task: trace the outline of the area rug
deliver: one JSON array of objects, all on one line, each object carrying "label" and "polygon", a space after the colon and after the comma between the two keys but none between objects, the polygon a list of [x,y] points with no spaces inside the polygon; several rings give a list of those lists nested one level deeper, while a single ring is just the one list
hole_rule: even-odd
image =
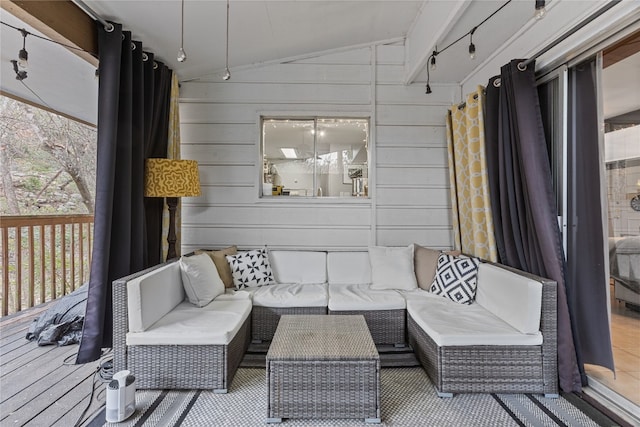
[{"label": "area rug", "polygon": [[[439,399],[423,368],[388,368],[381,371],[381,426],[590,426],[609,425],[605,418],[591,417],[563,398],[547,399],[540,395],[520,394],[460,394],[450,398]],[[97,414],[87,426],[124,426],[128,427],[165,426],[265,426],[266,410],[266,378],[264,369],[241,368],[237,372],[228,394],[215,394],[209,391],[188,390],[184,391],[141,390],[136,393],[136,411],[131,418],[121,423],[104,423],[104,410]],[[282,426],[314,426],[339,427],[364,426],[364,420],[331,419],[325,420],[291,419],[283,421]]]}]

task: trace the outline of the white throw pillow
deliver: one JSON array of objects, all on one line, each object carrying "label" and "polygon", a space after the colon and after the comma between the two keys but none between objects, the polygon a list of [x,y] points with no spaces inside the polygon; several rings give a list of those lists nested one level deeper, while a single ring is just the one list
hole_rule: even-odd
[{"label": "white throw pillow", "polygon": [[189,301],[193,304],[199,307],[203,307],[210,303],[214,298],[225,292],[225,287],[212,260],[206,253],[192,256],[182,256],[180,260],[180,266],[183,285]]},{"label": "white throw pillow", "polygon": [[475,299],[477,286],[477,273],[480,262],[478,258],[462,256],[458,257],[444,253],[439,256],[435,277],[430,290],[433,294],[442,296],[450,299],[455,302],[468,305],[473,303]]},{"label": "white throw pillow", "polygon": [[237,290],[250,287],[256,287],[265,285],[269,285],[275,282],[266,249],[260,249],[239,253],[235,255],[230,255],[226,257],[231,268],[234,285]]},{"label": "white throw pillow", "polygon": [[414,248],[412,244],[407,247],[381,247],[379,246],[369,247],[369,258],[371,266],[371,278],[372,280],[371,289],[385,289],[412,290],[417,288],[417,283],[414,268]]}]

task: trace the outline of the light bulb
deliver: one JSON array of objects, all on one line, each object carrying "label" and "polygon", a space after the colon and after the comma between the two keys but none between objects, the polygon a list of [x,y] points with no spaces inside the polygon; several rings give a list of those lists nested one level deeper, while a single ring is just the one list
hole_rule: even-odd
[{"label": "light bulb", "polygon": [[227,67],[223,76],[223,80],[227,81],[228,80],[230,79],[231,75],[229,68]]},{"label": "light bulb", "polygon": [[426,88],[426,92],[424,93],[428,94],[431,94],[432,92],[430,85],[427,83]]},{"label": "light bulb", "polygon": [[539,20],[543,18],[546,15],[545,0],[536,0],[535,3],[535,19]]},{"label": "light bulb", "polygon": [[469,46],[469,55],[471,60],[475,60],[476,56],[476,49],[474,44],[472,42]]},{"label": "light bulb", "polygon": [[431,71],[436,70],[437,66],[436,64],[436,60],[435,56],[432,56],[430,62],[430,69],[433,70]]},{"label": "light bulb", "polygon": [[18,59],[17,63],[19,68],[22,70],[26,70],[28,67],[28,53],[25,49],[21,49],[19,52]]},{"label": "light bulb", "polygon": [[181,63],[186,61],[187,57],[185,50],[181,46],[178,52],[177,59]]}]

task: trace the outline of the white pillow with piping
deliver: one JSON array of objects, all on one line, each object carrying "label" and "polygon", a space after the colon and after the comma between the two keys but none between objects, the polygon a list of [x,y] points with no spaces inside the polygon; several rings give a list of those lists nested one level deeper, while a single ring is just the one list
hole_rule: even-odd
[{"label": "white pillow with piping", "polygon": [[369,256],[371,267],[371,289],[383,289],[412,290],[417,288],[417,282],[414,270],[414,246],[410,245],[407,247],[387,247],[375,246],[369,247]]},{"label": "white pillow with piping", "polygon": [[202,254],[190,256],[182,256],[180,260],[180,266],[183,285],[189,302],[199,307],[203,307],[210,303],[214,298],[225,292],[225,286],[221,279],[214,263],[209,255],[202,253]]}]

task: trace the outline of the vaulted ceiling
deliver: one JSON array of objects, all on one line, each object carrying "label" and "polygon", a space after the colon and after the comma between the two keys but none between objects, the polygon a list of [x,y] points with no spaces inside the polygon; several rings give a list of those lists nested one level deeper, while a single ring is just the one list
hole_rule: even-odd
[{"label": "vaulted ceiling", "polygon": [[[600,6],[593,0],[547,0],[548,16],[540,21],[534,20],[534,0],[513,0],[475,31],[473,41],[476,47],[476,60],[470,60],[468,52],[469,38],[466,34],[506,2],[490,0],[428,0],[424,1],[378,0],[333,1],[315,0],[230,0],[229,15],[229,63],[231,71],[273,63],[280,63],[325,52],[378,43],[403,43],[405,47],[404,83],[425,82],[428,57],[434,49],[441,50],[459,38],[463,39],[438,56],[438,68],[429,75],[432,84],[461,82],[505,47],[533,34],[540,34],[540,47]],[[125,1],[85,0],[86,4],[102,18],[118,22],[160,60],[176,71],[181,81],[202,77],[219,78],[225,68],[226,0],[184,0],[184,45],[188,58],[182,64],[176,59],[181,37],[181,0],[131,0]],[[97,89],[94,66],[62,47],[31,36],[27,38],[30,67],[27,80],[17,82],[9,61],[15,58],[22,45],[22,37],[18,31],[2,25],[0,29],[1,43],[0,79],[3,93],[31,100],[90,122],[95,122]],[[38,30],[17,19],[4,9],[7,3],[29,3],[13,0],[3,0],[2,21],[37,34]],[[523,58],[536,52],[522,52]]]}]

